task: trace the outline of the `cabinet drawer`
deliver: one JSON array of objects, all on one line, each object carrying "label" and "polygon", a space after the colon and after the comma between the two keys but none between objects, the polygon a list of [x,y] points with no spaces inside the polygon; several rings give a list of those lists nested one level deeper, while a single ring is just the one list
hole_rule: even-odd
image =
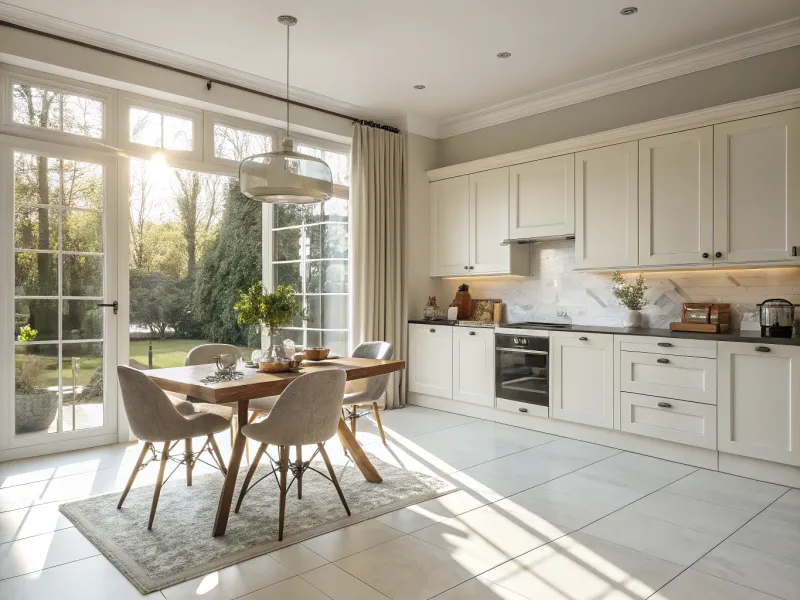
[{"label": "cabinet drawer", "polygon": [[502,410],[527,416],[548,417],[548,407],[537,405],[500,398],[496,398],[496,408]]},{"label": "cabinet drawer", "polygon": [[636,352],[620,352],[620,387],[622,391],[716,405],[717,401],[716,384],[717,380],[716,363],[714,359]]},{"label": "cabinet drawer", "polygon": [[716,450],[717,441],[716,422],[716,407],[708,405],[678,400],[659,398],[623,392],[621,396],[621,430],[627,432],[684,444]]},{"label": "cabinet drawer", "polygon": [[648,352],[661,354],[687,356],[706,358],[717,358],[717,341],[643,336],[616,336],[619,341],[621,350],[632,352]]}]

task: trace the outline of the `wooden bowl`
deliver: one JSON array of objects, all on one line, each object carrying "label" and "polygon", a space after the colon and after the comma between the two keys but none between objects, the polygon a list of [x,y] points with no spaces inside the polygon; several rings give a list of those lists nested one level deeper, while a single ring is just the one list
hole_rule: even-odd
[{"label": "wooden bowl", "polygon": [[294,360],[289,361],[271,362],[267,361],[259,362],[259,372],[268,373],[277,373],[289,371],[297,366]]},{"label": "wooden bowl", "polygon": [[330,348],[315,347],[305,349],[304,354],[306,360],[310,360],[314,361],[323,360],[327,358],[330,352]]}]

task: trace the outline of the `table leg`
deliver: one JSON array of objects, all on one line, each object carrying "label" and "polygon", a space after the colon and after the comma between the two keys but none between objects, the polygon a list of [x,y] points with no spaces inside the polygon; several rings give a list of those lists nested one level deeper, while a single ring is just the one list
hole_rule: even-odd
[{"label": "table leg", "polygon": [[353,459],[356,465],[364,476],[366,480],[372,483],[381,483],[382,479],[378,472],[361,448],[354,436],[347,426],[344,420],[340,418],[337,429],[337,433],[342,444]]},{"label": "table leg", "polygon": [[245,400],[238,403],[238,416],[237,431],[231,452],[227,473],[221,494],[213,530],[213,536],[220,536],[225,534],[237,480],[238,472],[246,443],[246,439],[240,429],[248,423],[248,407],[249,401]]}]

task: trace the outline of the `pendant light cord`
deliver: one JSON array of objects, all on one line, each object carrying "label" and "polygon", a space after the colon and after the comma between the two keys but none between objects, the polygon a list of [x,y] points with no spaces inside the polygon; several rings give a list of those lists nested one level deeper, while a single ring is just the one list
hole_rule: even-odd
[{"label": "pendant light cord", "polygon": [[289,76],[290,54],[290,25],[287,24],[286,28],[287,32],[287,43],[286,88],[286,120],[287,124],[286,131],[286,137],[289,138],[290,118],[289,112],[290,108]]}]

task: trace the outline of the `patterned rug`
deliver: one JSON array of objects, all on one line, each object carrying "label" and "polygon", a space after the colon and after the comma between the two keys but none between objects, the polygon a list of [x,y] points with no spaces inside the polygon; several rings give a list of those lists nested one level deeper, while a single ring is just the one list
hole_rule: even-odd
[{"label": "patterned rug", "polygon": [[[122,509],[117,511],[118,492],[60,505],[60,509],[75,525],[142,593],[153,592],[304,540],[413,504],[453,492],[458,488],[437,477],[396,467],[369,456],[383,478],[382,484],[372,484],[366,481],[352,462],[335,468],[352,514],[348,518],[333,485],[309,469],[303,480],[303,500],[297,500],[296,489],[293,485],[287,499],[284,540],[277,542],[278,516],[278,487],[272,475],[247,493],[239,514],[231,513],[225,536],[214,538],[211,533],[223,480],[219,472],[196,476],[190,488],[181,480],[169,481],[163,486],[152,531],[146,530],[154,485],[132,489]],[[269,473],[270,469],[263,460],[253,480]],[[235,505],[246,469],[240,471],[234,501]],[[312,466],[326,473],[324,463],[315,461]]]}]

